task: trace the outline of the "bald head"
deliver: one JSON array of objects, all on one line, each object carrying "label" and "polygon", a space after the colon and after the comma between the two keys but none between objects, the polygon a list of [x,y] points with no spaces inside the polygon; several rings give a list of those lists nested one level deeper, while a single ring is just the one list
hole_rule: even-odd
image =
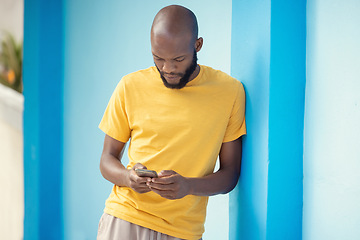
[{"label": "bald head", "polygon": [[157,36],[173,38],[182,38],[192,40],[191,42],[194,43],[198,36],[198,26],[196,17],[194,13],[190,10],[184,7],[177,5],[173,5],[162,8],[155,17],[152,25],[151,32],[151,37],[157,37]]},{"label": "bald head", "polygon": [[197,52],[199,52],[203,43],[203,39],[198,37],[198,27],[196,18],[193,12],[186,8],[176,5],[172,5],[161,9],[155,17],[151,29],[151,49],[155,64],[166,87],[174,89],[179,89],[185,87],[185,85],[199,74],[200,68],[197,62]]}]

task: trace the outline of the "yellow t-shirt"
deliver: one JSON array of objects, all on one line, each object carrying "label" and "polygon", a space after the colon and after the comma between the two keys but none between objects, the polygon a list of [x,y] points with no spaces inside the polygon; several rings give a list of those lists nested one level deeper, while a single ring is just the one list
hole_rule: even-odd
[{"label": "yellow t-shirt", "polygon": [[[152,67],[125,76],[118,84],[109,102],[99,127],[103,131],[109,136],[122,142],[126,142],[131,138],[128,151],[129,163],[127,168],[131,168],[135,163],[140,162],[148,168],[158,172],[162,170],[173,170],[185,177],[201,177],[211,174],[214,170],[215,165],[222,143],[232,141],[246,133],[245,120],[245,93],[241,83],[223,72],[201,65],[199,74],[182,89],[170,89],[165,87],[156,68]],[[200,239],[204,231],[204,224],[208,197],[189,195],[177,200],[168,200],[152,192],[140,194],[127,187],[114,186],[112,192],[106,202],[105,212],[121,219],[176,237],[184,239]]]}]

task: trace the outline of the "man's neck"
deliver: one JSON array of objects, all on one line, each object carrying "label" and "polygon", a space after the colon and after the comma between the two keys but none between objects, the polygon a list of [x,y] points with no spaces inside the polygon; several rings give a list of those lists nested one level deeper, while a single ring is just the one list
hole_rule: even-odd
[{"label": "man's neck", "polygon": [[197,66],[195,70],[191,75],[189,79],[189,82],[196,78],[198,75],[200,71],[200,67],[197,63]]}]

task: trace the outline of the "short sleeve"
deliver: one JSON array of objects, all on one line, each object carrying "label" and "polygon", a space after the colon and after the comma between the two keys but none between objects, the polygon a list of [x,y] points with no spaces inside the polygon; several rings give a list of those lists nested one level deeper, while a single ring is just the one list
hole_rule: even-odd
[{"label": "short sleeve", "polygon": [[224,142],[229,142],[235,140],[246,133],[245,112],[245,93],[243,85],[239,82],[238,86],[238,90],[235,98],[232,110],[227,127],[223,141]]},{"label": "short sleeve", "polygon": [[124,80],[121,80],[118,84],[112,95],[105,111],[102,119],[99,125],[99,127],[104,133],[117,140],[126,143],[130,137],[131,131],[129,125],[128,117],[126,111],[126,106],[125,97],[126,99],[125,91],[125,87]]}]

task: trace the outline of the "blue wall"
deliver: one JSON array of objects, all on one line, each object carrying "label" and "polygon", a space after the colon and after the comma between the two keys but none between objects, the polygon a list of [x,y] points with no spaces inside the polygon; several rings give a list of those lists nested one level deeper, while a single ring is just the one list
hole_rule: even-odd
[{"label": "blue wall", "polygon": [[306,71],[306,1],[300,0],[295,1],[273,0],[271,6],[271,21],[270,76],[269,151],[268,196],[267,229],[267,239],[302,239],[302,229],[303,161],[303,138]]},{"label": "blue wall", "polygon": [[136,1],[131,5],[124,1],[113,1],[105,3],[96,0],[90,5],[85,1],[65,1],[65,57],[64,100],[64,191],[63,195],[64,207],[64,225],[65,239],[94,239],[96,235],[98,222],[103,210],[105,201],[112,189],[112,185],[101,176],[99,169],[99,162],[102,149],[104,135],[97,127],[114,88],[123,75],[153,65],[150,51],[149,34],[152,19],[157,10],[154,4],[142,7]]},{"label": "blue wall", "polygon": [[62,87],[63,77],[63,43],[62,32],[63,26],[62,1],[26,0],[24,4],[25,8],[24,15],[24,55],[23,68],[24,90],[24,177],[25,199],[24,239],[61,239],[63,234],[62,217],[62,131],[63,127],[62,116],[62,105],[63,91]]},{"label": "blue wall", "polygon": [[[97,128],[112,92],[121,77],[128,73],[154,65],[150,47],[150,28],[155,14],[163,7],[174,2],[166,1],[130,1],[109,1],[105,3],[100,1],[94,1],[90,4],[84,0],[69,0],[64,3],[65,28],[64,53],[64,157],[63,193],[64,213],[64,229],[65,239],[94,239],[96,235],[98,222],[103,210],[105,201],[110,193],[112,185],[102,178],[99,169],[99,161],[102,148],[104,134]],[[221,2],[220,1],[174,1],[176,3],[187,6],[195,12],[198,18],[200,30],[200,35],[204,37],[204,47],[198,55],[199,63],[206,64],[230,72],[231,0]],[[220,239],[228,234],[228,198],[220,198],[214,207],[208,211],[210,217],[207,221],[205,239]],[[221,17],[214,17],[219,13]],[[202,7],[208,5],[206,10]]]},{"label": "blue wall", "polygon": [[306,1],[282,1],[278,0],[266,1],[259,0],[250,2],[240,1],[233,1],[232,52],[232,75],[244,82],[247,96],[246,114],[248,133],[244,140],[244,149],[242,169],[238,187],[231,195],[230,205],[235,210],[231,216],[230,239],[302,239],[302,159],[305,84]]},{"label": "blue wall", "polygon": [[266,223],[267,195],[268,161],[268,145],[269,97],[270,46],[270,1],[257,0],[259,1],[233,1],[232,32],[232,58],[231,71],[232,75],[244,83],[246,94],[246,110],[247,134],[244,138],[243,145],[243,156],[241,173],[239,182],[237,187],[230,195],[230,209],[232,209],[230,217],[230,239],[236,240],[241,239],[265,239]]},{"label": "blue wall", "polygon": [[[80,0],[55,1],[25,0],[24,88],[25,102],[24,125],[25,201],[25,239],[95,239],[98,221],[102,213],[104,202],[113,186],[101,177],[99,163],[104,135],[97,127],[114,88],[122,76],[133,71],[153,65],[150,49],[149,34],[152,19],[158,10],[169,3],[162,1],[114,1],[106,2]],[[229,72],[244,83],[247,96],[247,117],[248,134],[244,139],[243,163],[240,181],[236,189],[231,193],[230,210],[230,239],[301,239],[302,187],[302,140],[305,75],[305,1],[286,2],[277,0],[231,1],[222,2],[216,1],[185,1],[175,1],[190,8],[198,15],[200,35],[204,37],[204,48],[199,54],[199,62]],[[204,239],[224,239],[228,234],[227,211],[217,206],[226,206],[228,198],[216,197],[219,201],[215,207],[210,206]]]}]

